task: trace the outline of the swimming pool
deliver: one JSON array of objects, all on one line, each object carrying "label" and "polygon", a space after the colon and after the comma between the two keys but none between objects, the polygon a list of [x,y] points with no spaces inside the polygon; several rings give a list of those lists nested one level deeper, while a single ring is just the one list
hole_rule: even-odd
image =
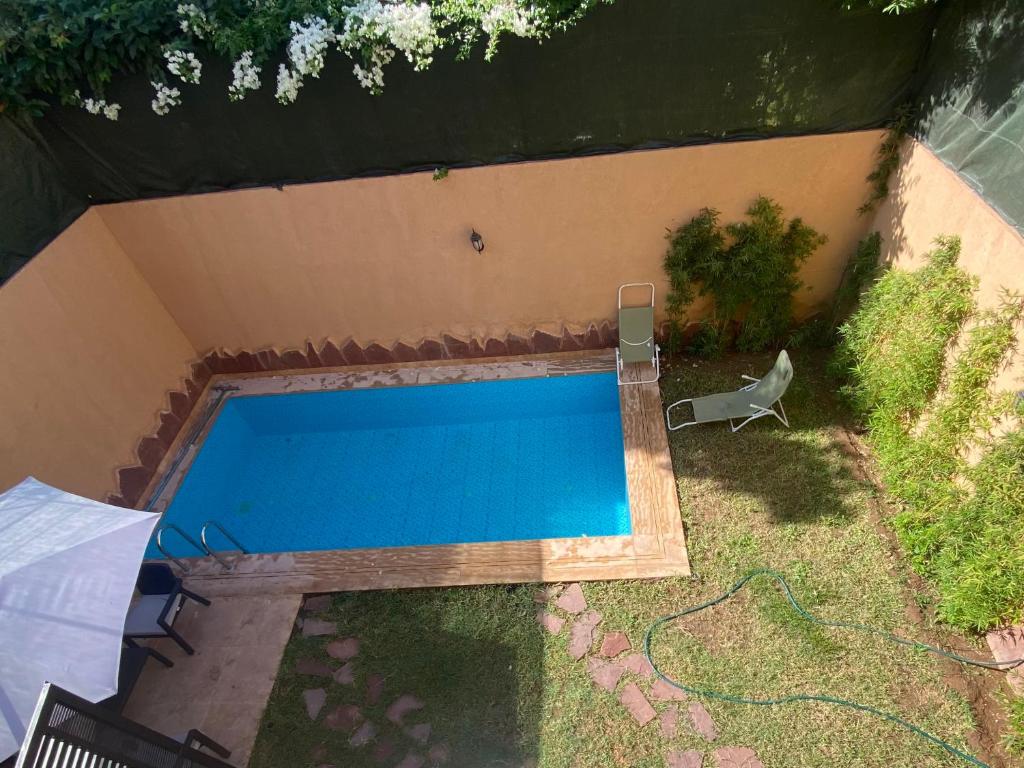
[{"label": "swimming pool", "polygon": [[[251,552],[260,553],[625,535],[631,534],[618,389],[614,372],[541,378],[234,397],[226,400],[163,518],[197,539],[204,521],[217,520]],[[196,554],[175,536],[165,535],[165,548],[175,556]],[[210,544],[230,547],[211,529]],[[161,556],[151,542],[149,557]]]}]

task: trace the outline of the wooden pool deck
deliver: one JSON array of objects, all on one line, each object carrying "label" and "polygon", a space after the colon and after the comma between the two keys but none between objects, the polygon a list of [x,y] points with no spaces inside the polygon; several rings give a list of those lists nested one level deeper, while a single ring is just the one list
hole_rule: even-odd
[{"label": "wooden pool deck", "polygon": [[[188,583],[204,595],[264,595],[504,583],[623,579],[690,575],[687,552],[662,410],[660,392],[657,384],[639,384],[619,388],[632,535],[618,536],[244,555],[226,555],[232,566],[228,572],[210,558],[189,559]],[[218,387],[238,387],[226,396],[480,381],[615,371],[615,357],[610,350],[472,360],[460,360],[320,369],[314,372],[282,372],[213,376],[143,499],[149,498],[172,467],[173,458],[184,450],[184,458],[160,491],[153,509],[165,510],[213,422],[212,418],[188,446],[185,442],[218,396]]]}]

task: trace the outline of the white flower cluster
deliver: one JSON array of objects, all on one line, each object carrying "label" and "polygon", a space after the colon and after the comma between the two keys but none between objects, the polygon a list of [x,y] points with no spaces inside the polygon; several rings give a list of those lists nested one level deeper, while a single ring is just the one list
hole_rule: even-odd
[{"label": "white flower cluster", "polygon": [[200,83],[202,65],[193,52],[188,52],[180,50],[165,51],[164,56],[167,61],[167,67],[170,72],[178,77],[185,83],[196,84]]},{"label": "white flower cluster", "polygon": [[353,58],[362,58],[354,66],[354,72],[361,85],[376,93],[383,88],[383,67],[393,59],[396,49],[404,54],[418,71],[431,65],[433,53],[439,44],[439,37],[427,3],[412,4],[379,0],[358,0],[347,12],[343,33],[339,39],[339,47]]},{"label": "white flower cluster", "polygon": [[359,62],[354,64],[353,70],[361,86],[368,89],[373,93],[379,93],[384,87],[383,67],[393,59],[395,51],[378,46],[373,48],[369,54],[368,67],[364,68]]},{"label": "white flower cluster", "polygon": [[318,77],[324,65],[328,45],[336,39],[334,31],[322,17],[308,16],[301,23],[293,21],[290,25],[292,36],[287,47],[287,53],[293,69],[297,74]]},{"label": "white flower cluster", "polygon": [[103,99],[94,99],[92,98],[82,99],[80,92],[76,90],[75,97],[84,109],[91,114],[95,115],[102,114],[108,119],[113,121],[117,121],[121,105],[116,103],[109,103]]},{"label": "white flower cluster", "polygon": [[176,10],[177,14],[180,18],[179,26],[185,34],[191,34],[200,39],[203,39],[210,26],[208,19],[204,11],[192,2],[185,4],[178,4]]},{"label": "white flower cluster", "polygon": [[291,72],[283,63],[279,67],[275,97],[282,104],[287,104],[292,103],[296,100],[299,88],[303,85],[303,79],[301,74]]},{"label": "white flower cluster", "polygon": [[260,79],[261,67],[255,64],[253,60],[253,50],[243,52],[233,66],[233,80],[229,88],[229,98],[233,101],[238,101],[244,98],[247,90],[257,90],[260,86]]},{"label": "white flower cluster", "polygon": [[276,96],[279,102],[284,104],[294,102],[304,76],[318,77],[325,63],[325,56],[329,43],[336,41],[336,34],[324,18],[308,15],[301,23],[293,21],[289,24],[292,34],[287,47],[287,52],[291,65],[290,69],[282,64],[279,69]]},{"label": "white flower cluster", "polygon": [[485,56],[488,60],[495,54],[497,41],[501,33],[508,32],[520,37],[537,37],[541,35],[543,30],[540,18],[533,7],[525,8],[513,0],[499,0],[485,11],[481,17],[480,21],[482,29],[490,38]]},{"label": "white flower cluster", "polygon": [[151,83],[155,90],[155,97],[151,102],[151,106],[154,112],[158,115],[165,115],[169,112],[170,108],[181,104],[180,93],[179,89],[170,87],[163,83],[152,81]]}]

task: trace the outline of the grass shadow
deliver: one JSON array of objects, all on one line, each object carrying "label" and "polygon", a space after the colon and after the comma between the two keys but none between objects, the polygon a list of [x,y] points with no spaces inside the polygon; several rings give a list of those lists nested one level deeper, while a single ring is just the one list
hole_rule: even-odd
[{"label": "grass shadow", "polygon": [[[296,631],[288,646],[251,761],[252,768],[331,764],[356,768],[397,764],[411,754],[422,757],[425,765],[440,764],[439,754],[446,754],[445,766],[500,768],[522,765],[537,758],[542,705],[544,637],[533,619],[532,589],[523,586],[344,593],[333,595],[331,607],[322,617],[337,622],[338,637],[356,637],[361,641],[352,685],[298,673],[298,667],[311,661],[341,667],[325,650],[331,638],[306,638]],[[358,706],[359,716],[372,723],[375,734],[370,744],[354,747],[350,740],[356,728],[331,729],[331,715],[338,707]],[[424,707],[406,714],[400,726],[388,719],[388,707],[403,695],[413,695]],[[325,688],[327,700],[313,728],[303,702],[303,690]],[[367,696],[373,675],[383,678],[383,693],[376,702]],[[429,734],[422,744],[416,741],[414,726],[429,723]]]},{"label": "grass shadow", "polygon": [[[688,427],[668,433],[674,466],[680,484],[709,482],[722,491],[763,509],[778,523],[811,523],[829,519],[841,520],[854,514],[848,496],[860,487],[850,472],[841,441],[822,437],[830,434],[826,427],[842,424],[842,409],[832,392],[820,361],[805,355],[794,355],[795,377],[783,401],[792,428],[788,429],[772,417],[760,418],[734,434],[726,422]],[[686,358],[673,360],[662,380],[662,397],[666,405],[678,399],[738,389],[743,383],[739,374],[762,376],[773,364],[773,355],[737,355],[722,361],[710,362]]]}]

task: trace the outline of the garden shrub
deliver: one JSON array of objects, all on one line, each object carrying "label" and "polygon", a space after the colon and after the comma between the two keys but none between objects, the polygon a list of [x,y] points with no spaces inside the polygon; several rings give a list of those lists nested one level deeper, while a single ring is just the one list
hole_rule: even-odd
[{"label": "garden shrub", "polygon": [[[976,281],[956,266],[961,244],[957,238],[940,238],[925,267],[912,272],[890,270],[864,296],[860,307],[840,330],[841,339],[832,363],[848,378],[842,390],[867,425],[888,492],[902,507],[891,522],[916,571],[934,580],[939,592],[938,617],[961,629],[982,630],[1020,618],[1024,605],[1024,538],[1019,534],[1024,515],[1024,434],[1020,427],[1021,407],[1013,395],[991,392],[992,382],[1013,347],[1022,312],[1021,298],[1007,294],[998,308],[977,313],[973,297]],[[952,343],[963,339],[947,372],[944,368]],[[972,449],[981,456],[975,464],[967,459]],[[991,434],[998,423],[1005,425],[1002,435]]]},{"label": "garden shrub", "polygon": [[710,295],[713,300],[712,318],[699,330],[700,349],[719,352],[733,344],[742,351],[761,351],[782,340],[792,324],[792,298],[802,284],[797,275],[800,265],[827,239],[797,217],[788,222],[782,217],[782,207],[765,196],[759,196],[747,212],[749,220],[719,226],[719,211],[707,208],[668,235],[670,243],[664,262],[670,285],[667,308],[672,328],[670,346],[677,346],[686,309],[698,295]]}]

